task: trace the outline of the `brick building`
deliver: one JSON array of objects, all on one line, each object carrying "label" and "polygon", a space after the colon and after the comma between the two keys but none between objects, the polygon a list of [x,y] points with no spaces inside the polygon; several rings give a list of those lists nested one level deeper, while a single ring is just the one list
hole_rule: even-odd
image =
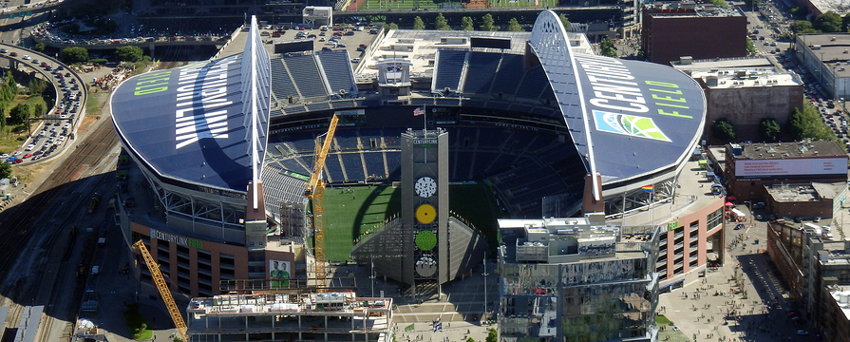
[{"label": "brick building", "polygon": [[[702,86],[707,100],[707,110],[706,125],[710,126],[720,119],[726,119],[734,125],[737,141],[751,140],[756,141],[764,140],[760,134],[760,124],[763,119],[771,118],[780,123],[786,123],[795,108],[802,108],[804,96],[803,83],[797,74],[775,67],[767,57],[754,57],[752,58],[741,58],[698,60],[683,58],[676,62],[672,63],[675,68],[688,74]],[[715,143],[710,130],[705,130],[704,135],[711,143]]]},{"label": "brick building", "polygon": [[[806,328],[815,329],[824,336],[824,341],[837,342],[850,341],[850,264],[850,241],[831,241],[825,237],[825,230],[815,225],[803,225],[780,220],[768,222],[768,255],[790,288],[792,297],[797,299]],[[844,232],[835,232],[844,237]],[[842,229],[838,225],[834,229]]]},{"label": "brick building", "polygon": [[708,4],[681,3],[675,2],[657,2],[645,6],[642,15],[642,48],[649,60],[653,62],[666,64],[683,56],[690,56],[696,59],[739,57],[747,56],[746,43],[747,27],[747,19],[738,8],[723,8]]},{"label": "brick building", "polygon": [[773,184],[807,184],[811,182],[823,182],[830,183],[847,181],[847,170],[848,156],[839,143],[832,141],[813,141],[815,142],[726,144],[726,164],[723,171],[728,193],[740,200],[763,200],[768,197],[764,185]]},{"label": "brick building", "polygon": [[846,198],[847,184],[843,182],[835,183],[828,183],[813,182],[805,184],[769,184],[764,186],[768,197],[766,203],[769,212],[778,217],[825,218],[833,217],[842,208],[842,204]]}]

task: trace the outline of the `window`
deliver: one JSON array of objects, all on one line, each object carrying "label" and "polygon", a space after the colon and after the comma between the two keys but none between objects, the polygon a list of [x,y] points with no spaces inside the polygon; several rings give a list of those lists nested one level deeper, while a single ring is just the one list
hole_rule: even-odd
[{"label": "window", "polygon": [[721,208],[708,215],[707,220],[707,229],[710,230],[722,224],[723,214],[723,208]]}]

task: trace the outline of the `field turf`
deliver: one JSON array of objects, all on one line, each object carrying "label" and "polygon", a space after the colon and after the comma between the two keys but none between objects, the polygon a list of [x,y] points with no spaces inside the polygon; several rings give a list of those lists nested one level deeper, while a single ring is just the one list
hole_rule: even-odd
[{"label": "field turf", "polygon": [[[361,234],[380,230],[383,226],[384,221],[398,215],[400,211],[400,189],[388,186],[355,186],[353,187],[330,187],[325,190],[324,197],[325,223],[325,254],[328,261],[343,261],[350,260],[349,255],[357,239]],[[491,247],[497,240],[496,204],[487,187],[479,184],[450,185],[450,210],[486,235]]]}]

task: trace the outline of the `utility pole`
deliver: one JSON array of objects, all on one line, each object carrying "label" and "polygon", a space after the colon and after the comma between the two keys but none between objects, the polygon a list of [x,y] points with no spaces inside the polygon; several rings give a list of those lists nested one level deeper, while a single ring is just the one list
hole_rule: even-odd
[{"label": "utility pole", "polygon": [[374,266],[373,258],[371,256],[370,259],[370,275],[369,277],[371,281],[371,297],[374,298],[375,291],[374,290],[374,283],[375,279]]},{"label": "utility pole", "polygon": [[487,272],[486,254],[482,261],[484,268],[484,270],[482,274],[484,278],[484,315],[483,313],[482,318],[483,320],[486,316],[488,311],[487,310],[487,300],[488,302],[487,295],[488,290],[487,285],[487,277],[489,275]]}]

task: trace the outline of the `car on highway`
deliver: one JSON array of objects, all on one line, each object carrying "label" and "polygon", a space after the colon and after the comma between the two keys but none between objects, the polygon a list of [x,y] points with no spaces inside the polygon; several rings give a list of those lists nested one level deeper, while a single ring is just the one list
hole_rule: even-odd
[{"label": "car on highway", "polygon": [[0,158],[4,159],[9,157],[10,155],[6,153],[2,153],[1,155],[0,153]]},{"label": "car on highway", "polygon": [[742,223],[740,223],[735,226],[734,230],[739,230],[744,228],[746,226]]},{"label": "car on highway", "polygon": [[13,164],[18,164],[23,162],[23,159],[16,159],[11,162]]},{"label": "car on highway", "polygon": [[16,152],[12,153],[12,156],[18,156],[22,154],[22,152],[20,151],[14,151]]},{"label": "car on highway", "polygon": [[28,60],[32,58],[28,55],[24,55],[22,58],[25,60]]},{"label": "car on highway", "polygon": [[34,144],[30,144],[26,146],[25,150],[27,151],[31,151],[35,146]]},{"label": "car on highway", "polygon": [[14,51],[10,53],[10,56],[15,57],[19,56],[18,55],[16,51],[15,53]]},{"label": "car on highway", "polygon": [[13,161],[18,159],[17,157],[11,156],[13,157],[9,157],[5,159],[5,161],[10,163],[13,162]]},{"label": "car on highway", "polygon": [[2,48],[1,50],[0,48],[0,53],[8,53],[8,50],[4,48]]},{"label": "car on highway", "polygon": [[25,159],[33,157],[35,155],[32,153],[27,153],[29,154],[25,154],[22,158],[23,159]]}]

